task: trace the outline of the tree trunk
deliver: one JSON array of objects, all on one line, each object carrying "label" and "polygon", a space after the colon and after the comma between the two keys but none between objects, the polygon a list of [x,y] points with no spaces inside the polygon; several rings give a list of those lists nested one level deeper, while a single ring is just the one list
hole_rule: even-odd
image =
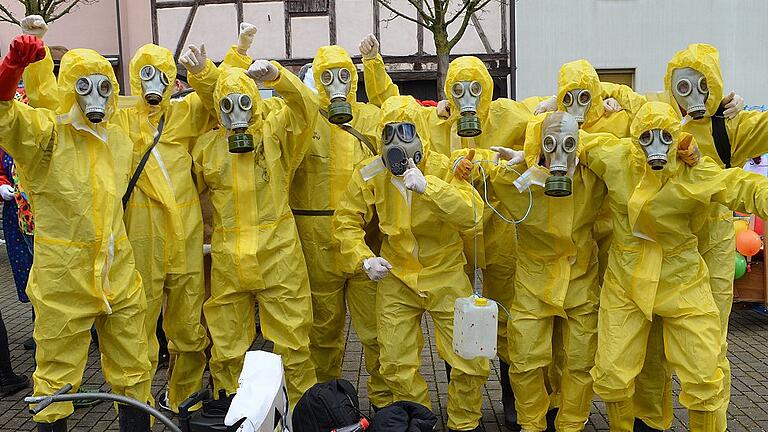
[{"label": "tree trunk", "polygon": [[437,91],[438,99],[441,100],[446,98],[444,91],[444,83],[445,83],[450,60],[449,56],[450,54],[450,50],[447,32],[443,31],[436,31],[434,34],[434,40],[436,48],[438,80],[437,81]]}]

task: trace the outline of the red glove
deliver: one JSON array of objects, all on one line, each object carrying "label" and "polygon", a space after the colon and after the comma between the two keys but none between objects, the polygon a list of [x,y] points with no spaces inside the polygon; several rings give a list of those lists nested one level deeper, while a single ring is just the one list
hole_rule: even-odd
[{"label": "red glove", "polygon": [[8,101],[14,99],[16,89],[26,67],[31,63],[41,60],[45,57],[45,48],[42,40],[34,36],[28,35],[19,35],[12,41],[8,52],[2,60],[0,64],[0,101]]}]

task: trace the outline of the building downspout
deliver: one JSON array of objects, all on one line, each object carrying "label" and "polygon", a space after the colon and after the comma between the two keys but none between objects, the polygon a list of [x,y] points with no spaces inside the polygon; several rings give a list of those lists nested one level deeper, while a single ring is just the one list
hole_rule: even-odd
[{"label": "building downspout", "polygon": [[516,99],[516,38],[515,0],[510,0],[509,3],[510,7],[509,12],[510,17],[509,22],[509,57],[510,55],[509,64],[510,66],[508,91],[510,99]]},{"label": "building downspout", "polygon": [[127,89],[124,84],[125,80],[124,79],[127,72],[124,64],[123,47],[122,32],[121,25],[121,21],[120,0],[115,0],[116,11],[116,15],[118,39],[118,59],[121,73],[119,75],[119,80],[120,88],[123,89],[124,94],[127,94]]}]

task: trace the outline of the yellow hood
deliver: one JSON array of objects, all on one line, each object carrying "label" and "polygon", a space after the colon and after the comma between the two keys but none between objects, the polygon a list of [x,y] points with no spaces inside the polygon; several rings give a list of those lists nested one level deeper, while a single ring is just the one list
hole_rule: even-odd
[{"label": "yellow hood", "polygon": [[456,82],[465,81],[478,81],[482,87],[482,91],[477,109],[477,115],[483,124],[487,121],[491,103],[493,98],[494,84],[490,74],[486,66],[479,58],[472,56],[465,56],[454,59],[450,64],[447,73],[444,89],[445,95],[450,104],[451,110],[454,116],[458,116],[459,110],[451,96],[451,88]]},{"label": "yellow hood", "polygon": [[165,110],[170,102],[170,97],[174,89],[173,83],[175,82],[177,72],[177,68],[172,54],[168,49],[152,44],[147,44],[138,49],[130,63],[130,81],[131,91],[134,96],[138,96],[140,100],[137,104],[140,108],[148,109],[149,105],[144,100],[141,96],[143,91],[139,74],[142,67],[150,64],[166,75],[170,84],[166,87],[160,107]]},{"label": "yellow hood", "polygon": [[356,102],[356,95],[358,83],[358,75],[357,70],[351,58],[345,49],[335,44],[330,46],[324,46],[319,48],[312,63],[312,69],[319,97],[320,107],[325,108],[330,104],[330,98],[321,82],[320,77],[323,71],[334,68],[347,68],[351,74],[350,89],[347,95],[347,101],[351,104]]},{"label": "yellow hood", "polygon": [[586,89],[591,93],[592,101],[590,106],[586,114],[584,124],[589,125],[600,119],[604,113],[602,93],[599,76],[593,67],[588,61],[582,59],[566,63],[560,67],[558,79],[558,90],[557,99],[558,109],[562,111],[566,111],[562,101],[565,93],[575,89]]},{"label": "yellow hood", "polygon": [[[661,172],[669,175],[677,171],[681,165],[677,157],[678,146],[683,139],[690,140],[690,135],[682,131],[679,118],[673,107],[667,103],[661,102],[648,102],[641,107],[630,125],[630,134],[633,144],[632,151],[633,157],[641,161],[644,165],[648,166],[645,154],[639,142],[639,138],[642,133],[648,130],[655,129],[662,129],[671,133],[673,137],[673,143],[669,148],[667,165]],[[646,169],[650,170],[650,166]]]},{"label": "yellow hood", "polygon": [[77,95],[75,91],[75,84],[78,79],[85,76],[95,74],[102,74],[112,82],[113,92],[108,101],[104,121],[108,121],[117,108],[117,100],[120,89],[111,65],[106,59],[95,51],[90,49],[73,49],[64,54],[61,60],[58,81],[58,92],[61,98],[58,114],[67,114],[77,103]]},{"label": "yellow hood", "polygon": [[676,53],[670,61],[668,65],[664,80],[666,93],[670,96],[671,102],[674,103],[672,87],[672,74],[674,70],[689,67],[701,73],[706,77],[709,89],[709,96],[706,101],[706,116],[709,117],[715,114],[723,97],[724,89],[724,84],[720,68],[719,53],[715,47],[707,44],[691,44],[686,48]]},{"label": "yellow hood", "polygon": [[245,70],[237,67],[229,67],[221,71],[217,80],[214,92],[214,102],[216,109],[216,116],[220,122],[219,109],[220,100],[232,93],[245,94],[251,97],[253,105],[249,129],[251,131],[260,129],[262,121],[263,103],[256,83],[247,75]]},{"label": "yellow hood", "polygon": [[[430,143],[429,126],[425,114],[426,112],[412,96],[394,96],[387,99],[381,107],[381,119],[376,131],[378,137],[380,138],[385,125],[389,123],[404,122],[410,122],[416,125],[416,131],[422,143],[424,160],[426,159],[430,150]],[[379,153],[381,153],[381,144],[380,139],[377,141]]]}]

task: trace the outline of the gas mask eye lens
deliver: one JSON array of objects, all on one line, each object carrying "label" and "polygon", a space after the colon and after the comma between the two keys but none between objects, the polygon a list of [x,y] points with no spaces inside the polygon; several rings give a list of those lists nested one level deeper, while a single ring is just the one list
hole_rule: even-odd
[{"label": "gas mask eye lens", "polygon": [[574,151],[576,147],[576,140],[573,136],[569,136],[567,137],[566,137],[563,143],[563,150],[567,152],[568,153],[570,153]]},{"label": "gas mask eye lens", "polygon": [[660,135],[661,139],[662,142],[667,145],[671,145],[673,141],[673,139],[672,134],[665,130],[663,130]]},{"label": "gas mask eye lens", "polygon": [[167,76],[163,73],[161,71],[160,76],[160,80],[163,85],[168,86],[169,84],[169,80]]},{"label": "gas mask eye lens", "polygon": [[651,131],[645,131],[640,135],[639,140],[640,144],[644,146],[651,144],[652,140],[652,135]]},{"label": "gas mask eye lens", "polygon": [[451,89],[452,96],[455,98],[459,98],[463,96],[465,91],[464,86],[460,83],[458,82],[454,84],[453,85]]},{"label": "gas mask eye lens", "polygon": [[703,93],[708,93],[708,84],[706,78],[707,77],[701,77],[698,84],[700,92]]},{"label": "gas mask eye lens", "polygon": [[470,94],[475,97],[479,97],[482,92],[482,85],[477,81],[472,81],[469,87]]},{"label": "gas mask eye lens", "polygon": [[320,79],[322,84],[326,86],[330,85],[333,81],[333,74],[330,70],[326,70],[321,73]]},{"label": "gas mask eye lens", "polygon": [[416,136],[416,131],[415,126],[411,123],[402,123],[397,126],[397,134],[400,139],[404,142],[409,143],[413,141]]},{"label": "gas mask eye lens", "polygon": [[87,77],[83,77],[78,79],[75,85],[75,89],[78,94],[83,96],[89,94],[92,89],[92,83]]},{"label": "gas mask eye lens", "polygon": [[154,76],[156,72],[156,70],[153,66],[149,65],[146,65],[140,69],[139,75],[141,80],[146,81],[147,81],[151,80]]},{"label": "gas mask eye lens", "polygon": [[239,105],[242,110],[247,111],[251,110],[252,106],[252,99],[247,95],[244,94],[239,96],[238,103]]},{"label": "gas mask eye lens", "polygon": [[551,153],[555,151],[556,144],[556,140],[553,136],[549,135],[544,138],[543,143],[543,148],[546,152]]},{"label": "gas mask eye lens", "polygon": [[572,105],[574,100],[573,97],[572,93],[568,92],[566,92],[563,98],[563,105],[567,107],[573,106]]},{"label": "gas mask eye lens", "polygon": [[350,81],[351,77],[351,74],[349,70],[345,68],[341,68],[338,73],[339,80],[344,84],[346,84]]},{"label": "gas mask eye lens", "polygon": [[102,79],[98,86],[98,91],[100,95],[104,97],[108,97],[111,95],[112,91],[112,85],[109,79],[107,78],[103,78],[105,79]]},{"label": "gas mask eye lens", "polygon": [[229,97],[226,97],[221,100],[220,105],[221,111],[224,113],[231,113],[234,107],[232,102]]},{"label": "gas mask eye lens", "polygon": [[591,101],[591,95],[589,91],[587,90],[583,90],[579,93],[578,97],[578,101],[580,105],[584,106],[588,105]]},{"label": "gas mask eye lens", "polygon": [[679,95],[684,97],[689,95],[690,94],[692,90],[692,86],[689,80],[687,79],[680,79],[676,85],[676,89]]},{"label": "gas mask eye lens", "polygon": [[395,131],[395,127],[390,124],[386,124],[382,132],[382,141],[384,145],[388,145],[392,140],[393,139],[396,132]]}]

